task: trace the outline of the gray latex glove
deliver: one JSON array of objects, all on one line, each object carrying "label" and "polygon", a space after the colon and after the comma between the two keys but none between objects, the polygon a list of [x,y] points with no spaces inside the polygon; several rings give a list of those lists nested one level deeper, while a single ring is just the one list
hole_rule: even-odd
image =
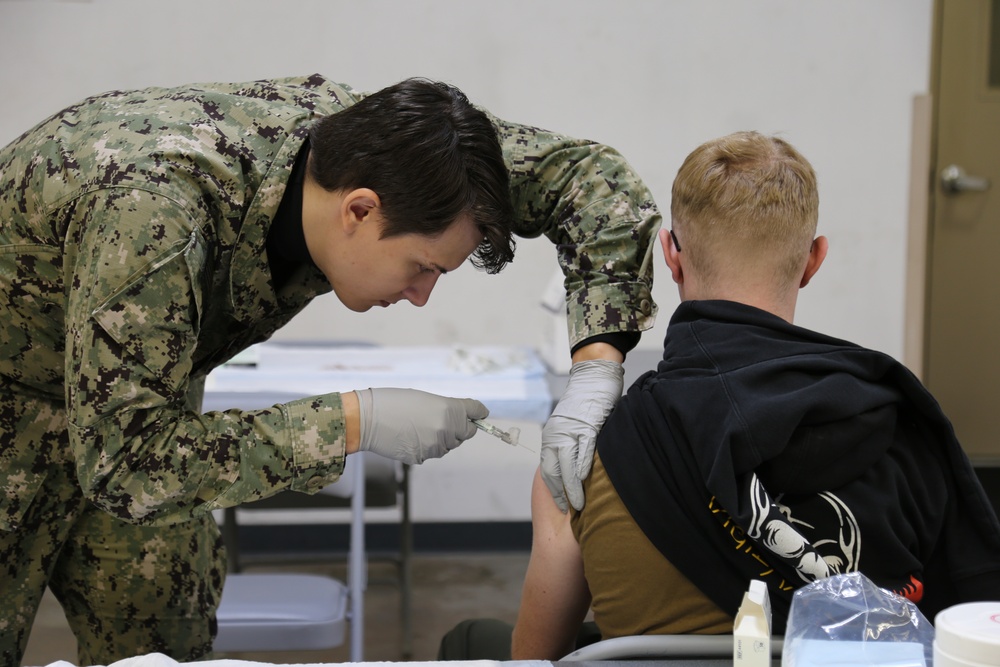
[{"label": "gray latex glove", "polygon": [[597,435],[611,411],[622,396],[624,370],[620,363],[609,360],[588,360],[572,364],[566,389],[542,431],[541,460],[541,475],[556,503],[564,513],[568,510],[567,500],[577,511],[582,510],[585,501],[582,484],[591,470]]},{"label": "gray latex glove", "polygon": [[377,388],[356,391],[360,407],[360,451],[369,451],[406,464],[418,464],[428,459],[439,458],[476,434],[478,428],[469,420],[486,418],[490,412],[483,404],[473,399],[449,398],[413,389]]}]

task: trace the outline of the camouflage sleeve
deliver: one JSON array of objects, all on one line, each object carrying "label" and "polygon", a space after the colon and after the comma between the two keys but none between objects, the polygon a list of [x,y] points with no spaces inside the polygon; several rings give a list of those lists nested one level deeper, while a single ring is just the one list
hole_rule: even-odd
[{"label": "camouflage sleeve", "polygon": [[565,275],[570,346],[599,333],[646,330],[653,325],[656,309],[651,293],[653,276],[652,251],[662,217],[647,187],[619,153],[608,146],[558,135],[532,127],[514,124],[494,118],[510,173],[518,235],[529,237],[545,234],[556,245],[559,263]]},{"label": "camouflage sleeve", "polygon": [[67,311],[66,395],[71,443],[83,492],[103,509],[128,521],[164,524],[269,495],[284,488],[313,492],[336,479],[343,469],[345,452],[344,417],[339,393],[320,396],[258,410],[200,414],[187,407],[187,396],[192,389],[192,359],[199,333],[199,312],[212,306],[203,290],[205,269],[214,260],[202,234],[181,205],[151,192],[118,188],[93,194],[72,203],[66,268],[69,293]]}]

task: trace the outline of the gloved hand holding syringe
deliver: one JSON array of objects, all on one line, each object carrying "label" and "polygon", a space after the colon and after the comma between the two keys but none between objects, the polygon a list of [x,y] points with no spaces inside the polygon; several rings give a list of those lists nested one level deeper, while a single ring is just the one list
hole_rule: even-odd
[{"label": "gloved hand holding syringe", "polygon": [[512,427],[505,431],[494,425],[482,419],[469,419],[477,428],[498,438],[502,441],[512,446],[520,446],[535,453],[535,451],[523,444],[519,443],[520,428]]}]

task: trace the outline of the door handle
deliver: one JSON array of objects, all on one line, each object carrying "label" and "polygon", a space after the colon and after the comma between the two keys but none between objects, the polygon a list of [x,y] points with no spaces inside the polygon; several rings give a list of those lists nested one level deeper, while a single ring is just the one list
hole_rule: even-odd
[{"label": "door handle", "polygon": [[965,171],[962,167],[953,164],[942,169],[940,176],[941,185],[944,192],[948,194],[955,194],[963,192],[984,192],[990,189],[991,183],[987,178],[972,176],[967,175]]}]

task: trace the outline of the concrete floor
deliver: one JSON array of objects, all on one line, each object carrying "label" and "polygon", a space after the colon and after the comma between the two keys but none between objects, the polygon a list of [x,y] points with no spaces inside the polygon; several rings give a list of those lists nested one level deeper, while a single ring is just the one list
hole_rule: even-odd
[{"label": "concrete floor", "polygon": [[[522,582],[528,559],[528,553],[460,554],[443,555],[418,554],[413,557],[413,661],[435,660],[441,636],[462,619],[477,617],[493,617],[513,622],[516,616]],[[395,566],[385,562],[372,562],[370,568],[365,614],[365,661],[401,661],[400,599]],[[59,604],[47,593],[35,622],[22,665],[47,665],[59,659],[76,664],[75,643]],[[349,661],[347,645],[326,651],[313,651],[229,654],[215,656],[275,663],[324,663]],[[245,568],[249,572],[280,571],[303,571],[328,574],[340,578],[344,577],[343,563],[329,565],[289,566],[256,566]]]}]

